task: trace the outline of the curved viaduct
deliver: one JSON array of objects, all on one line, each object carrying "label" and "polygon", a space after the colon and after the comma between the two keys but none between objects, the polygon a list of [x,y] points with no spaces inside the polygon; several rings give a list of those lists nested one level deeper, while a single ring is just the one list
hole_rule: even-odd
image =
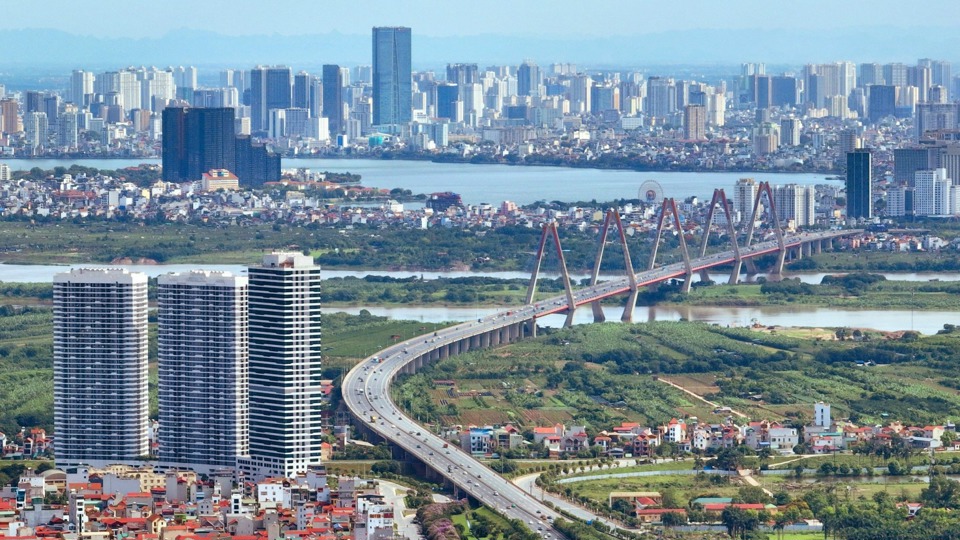
[{"label": "curved viaduct", "polygon": [[692,273],[731,263],[737,266],[745,260],[779,251],[783,255],[786,250],[794,250],[797,255],[819,251],[822,242],[862,232],[858,230],[844,230],[779,237],[776,241],[762,242],[749,247],[727,251],[657,268],[601,283],[554,297],[446,328],[393,345],[363,360],[345,376],[342,386],[343,399],[359,425],[400,448],[476,499],[512,518],[519,519],[544,535],[562,536],[549,525],[559,514],[451,443],[435,435],[404,414],[392,401],[389,393],[390,385],[400,374],[411,374],[429,363],[472,350],[505,344],[536,335],[536,319],[545,315],[568,312],[568,319],[577,306],[595,304],[607,297],[635,292],[636,287],[655,284],[679,277],[691,278]]}]

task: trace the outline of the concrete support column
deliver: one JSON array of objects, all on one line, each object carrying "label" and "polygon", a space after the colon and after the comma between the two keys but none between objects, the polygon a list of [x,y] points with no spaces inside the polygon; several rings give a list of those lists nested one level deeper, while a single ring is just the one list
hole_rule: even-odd
[{"label": "concrete support column", "polygon": [[528,335],[533,338],[537,337],[537,331],[536,318],[533,318],[528,321],[529,328],[529,332]]},{"label": "concrete support column", "polygon": [[816,254],[820,254],[822,251],[822,240],[818,240],[811,243],[813,249],[813,253]]}]

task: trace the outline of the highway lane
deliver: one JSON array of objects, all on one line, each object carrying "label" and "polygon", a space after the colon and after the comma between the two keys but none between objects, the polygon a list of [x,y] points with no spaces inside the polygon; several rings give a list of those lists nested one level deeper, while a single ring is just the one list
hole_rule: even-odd
[{"label": "highway lane", "polygon": [[[345,376],[341,391],[346,404],[356,419],[383,438],[398,446],[449,480],[460,489],[487,505],[512,518],[521,520],[543,537],[556,538],[562,537],[549,523],[560,515],[459,448],[457,444],[448,442],[433,434],[400,411],[390,398],[389,386],[405,366],[422,356],[426,357],[436,349],[507,326],[568,309],[566,297],[561,295],[440,330],[393,345],[362,361]],[[581,305],[629,291],[629,281],[623,277],[578,290],[573,294],[575,305]],[[643,285],[683,276],[687,272],[682,262],[635,274],[638,284]],[[727,251],[692,260],[691,265],[694,271],[734,261],[733,251]],[[786,247],[795,247],[803,242],[853,234],[859,231],[831,231],[822,233],[810,233],[785,239]],[[777,241],[765,241],[741,250],[742,259],[777,251]]]}]

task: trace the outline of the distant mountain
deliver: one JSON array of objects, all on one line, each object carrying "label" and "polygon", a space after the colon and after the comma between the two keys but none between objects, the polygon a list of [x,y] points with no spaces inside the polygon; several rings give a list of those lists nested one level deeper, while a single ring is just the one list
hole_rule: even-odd
[{"label": "distant mountain", "polygon": [[[419,68],[440,66],[448,62],[515,63],[529,57],[542,63],[570,62],[597,67],[636,67],[677,64],[705,65],[760,61],[770,64],[795,64],[841,60],[889,62],[894,61],[914,62],[919,57],[948,58],[960,47],[960,33],[934,28],[871,28],[795,30],[729,30],[714,29],[662,32],[651,29],[641,35],[594,38],[566,38],[486,34],[461,37],[437,37],[418,35],[414,27],[414,66]],[[0,32],[0,65],[3,69],[33,67],[83,67],[88,69],[135,65],[251,66],[258,63],[280,63],[298,67],[312,67],[325,63],[370,64],[370,36],[333,33],[294,36],[260,35],[239,37],[198,30],[178,30],[155,39],[98,38],[45,29]]]}]

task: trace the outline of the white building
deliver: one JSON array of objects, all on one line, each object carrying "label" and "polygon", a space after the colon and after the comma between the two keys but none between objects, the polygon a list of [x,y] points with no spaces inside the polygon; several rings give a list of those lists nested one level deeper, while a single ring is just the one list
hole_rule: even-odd
[{"label": "white building", "polygon": [[795,184],[789,184],[784,186],[775,186],[774,191],[774,198],[777,208],[777,218],[782,221],[792,221],[796,227],[807,227],[815,224],[815,187]]},{"label": "white building", "polygon": [[814,425],[820,427],[829,429],[832,425],[831,414],[831,406],[822,402],[818,402],[814,404]]},{"label": "white building", "polygon": [[247,299],[248,278],[225,272],[194,271],[161,275],[158,280],[159,447],[159,459],[165,465],[185,467],[207,474],[217,469],[236,466],[237,457],[248,454],[248,344]]},{"label": "white building", "polygon": [[321,271],[311,257],[296,253],[273,253],[264,257],[262,265],[249,267],[249,355],[250,459],[241,462],[243,468],[255,476],[292,476],[320,463],[321,425],[320,407],[324,399],[321,388]]},{"label": "white building", "polygon": [[148,432],[148,391],[147,370],[148,348],[147,325],[147,276],[118,269],[75,269],[54,275],[54,410],[56,463],[58,467],[81,464],[101,467],[115,463],[139,464],[139,458],[149,453]]},{"label": "white building", "polygon": [[734,204],[733,209],[734,213],[739,216],[739,221],[744,221],[749,220],[752,214],[753,205],[758,191],[758,184],[751,178],[743,178],[738,180],[734,187],[734,191],[733,200]]},{"label": "white building", "polygon": [[919,216],[932,215],[950,215],[955,214],[957,209],[954,200],[955,189],[947,175],[947,170],[943,168],[915,171],[914,202],[914,214]]}]

